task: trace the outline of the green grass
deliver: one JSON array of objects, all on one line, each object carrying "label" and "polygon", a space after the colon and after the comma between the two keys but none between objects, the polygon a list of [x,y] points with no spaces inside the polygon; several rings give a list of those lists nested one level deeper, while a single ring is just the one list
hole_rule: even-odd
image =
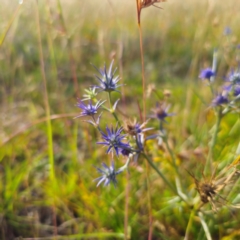
[{"label": "green grass", "polygon": [[[145,159],[140,158],[136,164],[131,164],[129,178],[124,174],[118,175],[118,187],[97,187],[93,180],[99,176],[94,167],[111,160],[110,155],[105,155],[105,149],[96,144],[100,137],[98,132],[88,124],[78,119],[73,119],[79,112],[75,105],[78,97],[84,94],[84,89],[97,82],[94,78],[95,71],[90,62],[98,67],[111,63],[111,56],[115,54],[115,65],[125,85],[124,94],[127,108],[120,102],[120,108],[128,117],[139,116],[138,104],[142,105],[141,63],[135,1],[92,0],[88,1],[60,1],[61,9],[56,1],[26,1],[21,6],[15,1],[3,0],[0,9],[0,184],[0,239],[127,239],[126,228],[128,229],[128,239],[144,240],[148,238],[149,230],[149,213],[152,217],[153,239],[184,239],[190,218],[189,239],[207,239],[199,213],[193,212],[194,203],[190,206],[175,195],[154,170],[149,169],[149,185],[147,179]],[[240,34],[238,30],[239,16],[238,12],[239,4],[232,0],[227,2],[202,1],[198,2],[170,0],[162,4],[163,10],[152,7],[142,10],[143,44],[147,85],[154,83],[159,95],[163,96],[163,89],[170,89],[172,94],[169,100],[171,104],[170,112],[177,114],[168,120],[169,143],[175,155],[183,191],[190,200],[196,199],[197,194],[193,179],[186,170],[191,171],[199,180],[202,175],[216,118],[213,111],[207,106],[211,101],[211,95],[208,87],[198,80],[199,70],[212,62],[213,49],[219,48],[218,77],[217,85],[221,85],[221,79],[236,63],[234,49],[229,47],[240,42]],[[224,171],[240,153],[239,146],[239,114],[229,114],[223,118],[213,154],[218,173]],[[209,203],[202,208],[203,218],[213,239],[239,239],[239,209],[232,208],[227,204],[214,213]],[[151,141],[147,146],[154,162],[171,184],[175,185],[175,171],[171,163],[171,157],[166,148],[157,146],[156,141]],[[223,194],[231,202],[238,203],[239,185],[225,187]],[[158,98],[153,94],[146,99],[147,115],[151,112]],[[100,124],[103,129],[106,123],[115,125],[114,118],[109,114],[105,114]],[[230,26],[234,32],[228,38],[223,36],[223,31],[226,26]],[[116,163],[117,167],[124,165],[124,160],[120,158]],[[112,99],[117,100],[121,95],[114,93]],[[157,128],[158,124],[151,119],[150,124]],[[44,74],[46,78],[46,92],[44,92]],[[41,35],[37,32],[40,26]],[[120,119],[125,118],[119,113]]]}]

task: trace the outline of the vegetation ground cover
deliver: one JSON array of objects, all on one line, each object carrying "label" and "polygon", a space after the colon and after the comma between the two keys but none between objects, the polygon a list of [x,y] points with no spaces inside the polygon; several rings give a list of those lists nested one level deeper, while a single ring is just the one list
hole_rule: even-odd
[{"label": "vegetation ground cover", "polygon": [[[161,3],[162,10],[152,6],[141,11],[141,19],[145,65],[146,89],[146,116],[150,115],[158,100],[167,100],[175,116],[167,119],[168,144],[174,155],[181,180],[182,190],[191,201],[190,205],[178,198],[142,157],[129,165],[129,171],[118,176],[116,189],[112,184],[105,188],[101,186],[97,187],[94,179],[100,176],[94,166],[100,166],[102,162],[111,163],[111,155],[106,155],[106,149],[95,143],[101,141],[101,136],[95,128],[80,119],[74,119],[81,111],[76,106],[78,99],[82,97],[85,88],[97,84],[95,77],[96,71],[91,64],[99,68],[109,64],[114,59],[114,67],[118,67],[117,74],[121,76],[120,83],[126,84],[121,88],[122,94],[112,93],[113,101],[121,98],[117,110],[122,119],[127,117],[140,119],[142,104],[142,84],[141,61],[135,1],[100,1],[23,1],[21,5],[16,1],[1,0],[0,13],[0,157],[0,239],[151,239],[239,239],[239,209],[231,205],[239,203],[239,187],[237,176],[219,193],[225,200],[218,199],[216,204],[218,209],[214,211],[210,203],[203,206],[199,212],[194,210],[195,202],[201,201],[196,189],[200,187],[191,175],[199,180],[204,178],[202,173],[205,166],[216,124],[216,115],[211,103],[213,97],[206,82],[199,79],[199,71],[212,65],[214,49],[217,54],[217,74],[214,86],[217,91],[231,71],[238,67],[239,58],[238,47],[240,36],[238,31],[239,13],[239,4],[234,1],[220,3],[216,1],[191,1],[179,2],[174,0]],[[239,104],[235,111],[228,113],[221,119],[214,148],[213,159],[216,176],[227,173],[232,163],[236,169],[240,152],[239,142],[240,137]],[[146,144],[153,161],[164,174],[168,181],[175,185],[175,171],[171,163],[171,153],[165,144],[160,145],[153,139]],[[110,113],[104,113],[100,126],[105,129],[106,123],[115,126],[114,119]],[[159,124],[151,119],[148,125],[156,130]],[[126,162],[121,158],[115,162],[118,168]],[[205,177],[210,180],[213,171]]]}]

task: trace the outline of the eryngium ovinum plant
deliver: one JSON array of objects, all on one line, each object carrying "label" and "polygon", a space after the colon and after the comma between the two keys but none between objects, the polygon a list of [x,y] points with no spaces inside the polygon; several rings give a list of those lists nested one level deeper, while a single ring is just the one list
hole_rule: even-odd
[{"label": "eryngium ovinum plant", "polygon": [[[99,74],[95,76],[99,83],[85,90],[86,94],[84,94],[83,99],[78,101],[77,106],[81,109],[81,113],[76,118],[85,117],[84,121],[89,123],[98,130],[99,133],[102,140],[96,143],[106,147],[106,153],[111,155],[112,160],[110,164],[102,163],[102,167],[95,167],[100,174],[99,178],[96,179],[98,187],[102,183],[106,186],[111,183],[116,187],[118,175],[127,170],[130,163],[132,161],[136,163],[140,157],[145,158],[151,166],[159,175],[170,189],[183,200],[187,200],[186,196],[177,189],[168,180],[147,154],[145,150],[147,141],[149,140],[156,139],[156,142],[165,141],[169,149],[166,130],[164,129],[165,119],[174,115],[173,113],[169,113],[169,105],[164,102],[158,102],[154,108],[149,113],[149,117],[147,121],[141,123],[134,118],[121,120],[117,112],[117,106],[120,100],[119,98],[116,102],[112,102],[112,93],[116,92],[120,93],[120,88],[121,84],[119,84],[120,78],[116,74],[116,68],[113,72],[113,65],[114,61],[112,61],[108,69],[105,65],[103,69],[99,69],[95,67]],[[100,122],[104,115],[104,111],[110,112],[113,116],[114,121],[103,128],[100,127]],[[147,126],[151,118],[158,121],[159,128],[157,132],[153,133],[153,128]],[[116,167],[118,158],[125,158],[125,164],[117,169]],[[177,167],[174,156],[172,152],[172,163],[178,175]],[[98,99],[99,95],[104,96],[105,92],[105,98]],[[150,132],[152,134],[146,134]],[[178,177],[176,181],[179,181]]]},{"label": "eryngium ovinum plant", "polygon": [[[84,121],[89,123],[98,130],[102,140],[96,143],[106,147],[106,153],[111,154],[112,160],[110,164],[102,163],[102,167],[95,167],[100,174],[97,180],[97,187],[102,183],[106,186],[112,183],[116,187],[118,175],[127,169],[132,160],[135,164],[141,156],[145,158],[153,169],[157,172],[162,179],[175,194],[181,199],[186,202],[191,203],[186,194],[181,191],[178,168],[174,154],[168,143],[168,135],[164,126],[166,118],[176,115],[173,113],[169,113],[169,105],[165,102],[157,102],[155,106],[148,115],[148,120],[142,123],[134,119],[120,119],[117,112],[117,106],[120,99],[113,103],[111,93],[116,92],[120,93],[119,88],[121,85],[119,76],[115,76],[117,68],[113,72],[113,60],[107,70],[106,64],[103,69],[97,69],[99,73],[96,77],[100,85],[95,85],[85,90],[86,93],[83,99],[78,101],[77,106],[81,109],[81,113],[76,118],[85,117]],[[206,68],[201,71],[200,78],[206,80],[213,94],[213,100],[208,105],[213,108],[217,118],[216,122],[210,143],[210,147],[206,167],[202,175],[211,173],[214,175],[215,169],[213,169],[213,148],[216,143],[221,119],[228,113],[238,112],[240,108],[239,100],[240,96],[240,73],[238,69],[232,71],[228,77],[225,85],[221,87],[221,91],[215,92],[212,87],[216,74],[211,68]],[[159,168],[155,165],[153,161],[146,151],[147,141],[152,139],[156,139],[156,145],[160,142],[164,142],[172,158],[172,165],[176,172],[176,187],[166,179],[164,175]],[[227,184],[238,171],[233,165],[234,172],[217,182],[213,176],[209,182],[204,179],[204,183],[199,182],[194,176],[196,187],[203,203],[212,201],[219,190],[223,188],[222,184]],[[104,111],[110,112],[113,116],[114,122],[104,128],[100,128],[100,122],[104,115]],[[151,118],[157,121],[159,126],[157,131],[152,127],[147,126]],[[125,164],[117,169],[115,166],[119,158],[125,159]],[[103,98],[105,92],[105,99],[98,99],[100,93]]]},{"label": "eryngium ovinum plant", "polygon": [[[168,112],[170,105],[165,101],[157,102],[152,111],[148,111],[148,119],[143,122],[135,118],[129,119],[121,119],[118,113],[117,108],[120,99],[114,102],[112,100],[112,94],[115,92],[120,93],[120,78],[116,74],[117,69],[113,69],[114,60],[109,67],[99,68],[95,67],[98,72],[96,76],[98,84],[91,87],[85,90],[85,94],[82,99],[78,101],[77,106],[81,109],[81,113],[75,118],[82,118],[98,130],[101,140],[96,144],[103,145],[106,149],[106,154],[111,154],[111,163],[102,162],[102,166],[95,166],[100,176],[95,179],[97,187],[101,184],[105,186],[112,185],[117,186],[117,180],[123,172],[129,170],[129,164],[133,162],[138,164],[142,164],[141,158],[146,160],[178,200],[176,201],[183,202],[192,209],[189,218],[189,223],[186,230],[185,239],[188,239],[191,223],[197,214],[207,236],[209,236],[209,231],[206,223],[204,219],[202,207],[209,204],[214,212],[218,211],[222,206],[226,205],[238,208],[239,206],[234,199],[230,202],[222,195],[222,191],[236,180],[240,172],[237,168],[239,161],[235,161],[229,164],[219,171],[216,158],[214,160],[214,149],[216,144],[222,118],[227,114],[239,114],[240,106],[240,71],[239,67],[231,71],[226,79],[224,86],[215,89],[216,70],[217,66],[217,55],[215,51],[213,59],[213,66],[202,70],[199,77],[207,82],[213,98],[207,105],[214,111],[216,118],[216,122],[210,134],[211,138],[209,144],[208,154],[205,167],[202,171],[202,178],[200,181],[189,168],[185,170],[192,176],[198,193],[195,197],[186,190],[182,191],[182,185],[181,180],[183,176],[180,176],[179,167],[176,162],[176,157],[172,148],[170,147],[168,139],[168,133],[165,128],[166,118],[176,115]],[[164,143],[171,158],[171,164],[175,181],[174,183],[169,180],[162,171],[155,163],[151,157],[147,142],[151,140],[158,144]],[[114,121],[104,127],[100,127],[100,123],[106,111],[112,114]],[[151,118],[158,122],[158,129],[148,126]],[[117,160],[124,159],[125,164],[120,167],[116,167],[121,161]],[[141,4],[139,8],[141,10]]]}]

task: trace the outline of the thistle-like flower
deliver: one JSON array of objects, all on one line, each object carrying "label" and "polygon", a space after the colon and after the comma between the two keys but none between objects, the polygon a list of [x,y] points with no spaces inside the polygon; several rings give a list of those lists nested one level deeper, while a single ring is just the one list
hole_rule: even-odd
[{"label": "thistle-like flower", "polygon": [[219,94],[213,99],[212,104],[212,106],[216,107],[217,106],[228,103],[229,101],[227,96],[227,92],[224,92]]},{"label": "thistle-like flower", "polygon": [[88,89],[83,90],[87,93],[83,95],[84,99],[82,99],[82,101],[89,100],[97,99],[96,98],[97,94],[96,89],[95,87],[92,87]]},{"label": "thistle-like flower", "polygon": [[232,71],[227,78],[227,81],[231,83],[231,85],[236,85],[240,84],[240,72],[236,71],[237,72]]},{"label": "thistle-like flower", "polygon": [[100,131],[103,139],[106,141],[104,142],[98,142],[96,143],[108,146],[107,153],[114,149],[118,157],[120,152],[121,154],[122,152],[122,150],[130,150],[131,148],[131,146],[127,143],[122,142],[123,139],[125,139],[125,135],[123,135],[120,133],[124,130],[123,129],[122,127],[118,128],[116,126],[116,129],[106,127],[106,129],[107,133],[105,134],[104,132]]},{"label": "thistle-like flower", "polygon": [[157,103],[155,108],[153,109],[152,110],[154,114],[150,115],[150,118],[155,118],[161,121],[165,121],[165,118],[171,116],[176,115],[173,113],[168,113],[168,111],[170,107],[170,105],[166,105],[165,103]]},{"label": "thistle-like flower", "polygon": [[112,163],[110,167],[109,167],[104,163],[102,163],[103,168],[100,168],[96,167],[97,171],[103,175],[94,180],[97,181],[98,181],[97,186],[97,187],[103,182],[104,182],[104,186],[106,186],[110,184],[112,182],[114,184],[115,188],[117,183],[116,176],[119,174],[124,170],[120,168],[121,169],[115,170],[114,162],[112,160]]},{"label": "thistle-like flower", "polygon": [[128,134],[132,136],[135,136],[143,132],[145,132],[154,128],[144,128],[148,122],[148,121],[145,122],[140,125],[140,124],[136,122],[138,121],[135,118],[133,121],[129,120],[125,121],[124,124],[124,131]]},{"label": "thistle-like flower", "polygon": [[204,80],[205,79],[209,80],[210,82],[210,78],[214,76],[215,76],[215,72],[210,68],[205,68],[207,69],[203,69],[200,74],[199,77],[199,78]]},{"label": "thistle-like flower", "polygon": [[228,26],[227,26],[224,28],[223,35],[231,35],[232,33],[232,29]]},{"label": "thistle-like flower", "polygon": [[94,66],[98,72],[99,72],[101,76],[100,77],[96,75],[96,77],[100,83],[100,86],[93,86],[96,88],[100,89],[100,93],[102,91],[110,92],[115,91],[120,92],[117,90],[116,89],[121,86],[121,84],[119,85],[117,84],[120,79],[119,76],[114,77],[114,75],[116,71],[116,68],[112,73],[112,68],[114,60],[113,59],[107,72],[106,65],[105,64],[104,69],[99,69]]},{"label": "thistle-like flower", "polygon": [[240,84],[238,85],[236,85],[233,90],[233,94],[235,97],[240,95]]},{"label": "thistle-like flower", "polygon": [[81,110],[82,108],[82,110],[81,114],[75,117],[76,118],[87,116],[92,116],[92,117],[96,114],[98,110],[105,101],[100,101],[100,100],[94,105],[93,105],[91,100],[90,99],[89,104],[86,104],[81,100],[80,99],[76,106],[80,108]]}]

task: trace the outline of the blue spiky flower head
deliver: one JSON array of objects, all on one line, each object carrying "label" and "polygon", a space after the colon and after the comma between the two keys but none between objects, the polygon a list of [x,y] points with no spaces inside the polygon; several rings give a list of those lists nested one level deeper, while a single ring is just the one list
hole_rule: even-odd
[{"label": "blue spiky flower head", "polygon": [[235,96],[239,96],[240,94],[240,83],[239,85],[235,85],[233,92],[234,97]]},{"label": "blue spiky flower head", "polygon": [[154,128],[145,128],[145,127],[148,122],[148,121],[145,122],[141,124],[138,123],[136,119],[132,120],[126,120],[124,123],[124,131],[128,134],[132,136],[135,136],[139,134],[147,131],[152,129]]},{"label": "blue spiky flower head", "polygon": [[228,103],[229,99],[228,101],[228,97],[226,93],[227,92],[224,92],[219,94],[213,99],[212,104],[212,106],[217,107],[215,106],[220,106],[220,105]]},{"label": "blue spiky flower head", "polygon": [[99,89],[100,89],[100,93],[102,91],[110,92],[115,91],[120,92],[116,89],[122,85],[119,85],[118,83],[120,79],[119,76],[114,77],[114,75],[117,69],[115,69],[112,73],[112,69],[114,60],[113,59],[109,67],[108,72],[105,64],[104,69],[99,69],[94,66],[100,74],[100,76],[95,75],[97,79],[100,83],[99,87],[98,85],[94,86],[95,87]]},{"label": "blue spiky flower head", "polygon": [[94,105],[93,106],[91,99],[88,104],[86,104],[81,100],[80,99],[76,106],[80,108],[81,110],[82,108],[82,110],[81,114],[75,117],[76,118],[87,116],[93,116],[98,113],[97,112],[98,110],[105,101],[100,101],[100,100]]},{"label": "blue spiky flower head", "polygon": [[163,102],[164,103],[156,103],[156,107],[153,109],[152,110],[154,114],[150,115],[150,118],[155,118],[161,121],[165,121],[165,118],[171,116],[176,115],[173,113],[168,113],[168,111],[170,107],[170,105],[168,105]]},{"label": "blue spiky flower head", "polygon": [[104,182],[104,186],[106,186],[110,184],[112,182],[114,184],[115,188],[117,183],[116,176],[119,174],[124,170],[122,169],[115,170],[114,162],[112,161],[111,165],[109,167],[104,163],[102,163],[103,168],[100,168],[96,167],[97,171],[103,175],[94,180],[97,181],[98,181],[97,186],[97,187],[103,182]]},{"label": "blue spiky flower head", "polygon": [[227,26],[224,28],[223,35],[231,35],[232,33],[232,29],[228,26]]},{"label": "blue spiky flower head", "polygon": [[205,79],[209,80],[210,82],[210,78],[214,76],[215,76],[215,72],[210,68],[205,68],[207,69],[203,69],[200,73],[199,78],[204,80]]},{"label": "blue spiky flower head", "polygon": [[119,156],[119,152],[120,154],[123,149],[131,149],[131,146],[127,143],[121,141],[125,139],[125,135],[124,135],[120,133],[124,130],[123,129],[121,126],[120,128],[116,127],[114,130],[112,126],[111,128],[106,127],[106,134],[102,131],[100,131],[101,133],[102,138],[106,141],[104,142],[98,142],[96,143],[101,144],[107,146],[108,146],[107,153],[108,153],[114,149],[116,153],[117,156]]},{"label": "blue spiky flower head", "polygon": [[240,72],[238,71],[231,71],[231,72],[228,77],[227,80],[229,82],[233,85],[240,84]]}]

